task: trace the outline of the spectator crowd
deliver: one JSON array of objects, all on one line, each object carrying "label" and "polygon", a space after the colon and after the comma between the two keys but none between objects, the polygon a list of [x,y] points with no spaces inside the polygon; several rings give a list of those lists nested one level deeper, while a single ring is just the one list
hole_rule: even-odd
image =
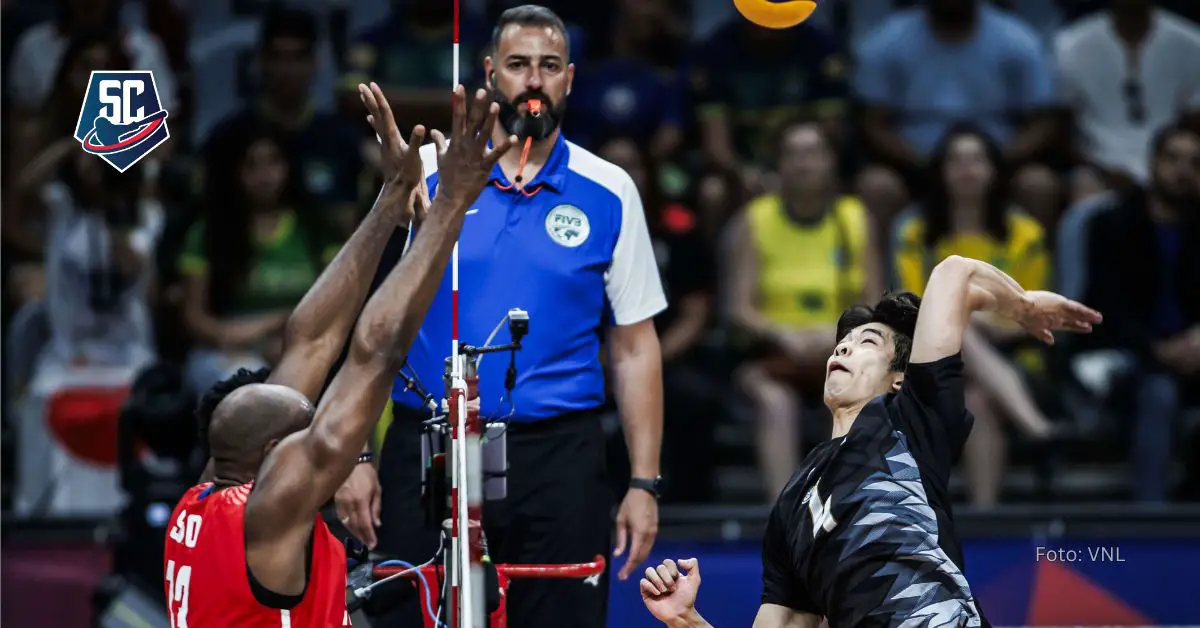
[{"label": "spectator crowd", "polygon": [[[1106,320],[1094,335],[1043,347],[1002,319],[978,318],[964,344],[969,408],[977,419],[962,460],[963,497],[981,507],[1038,495],[1061,500],[1091,476],[1098,494],[1153,503],[1200,497],[1200,78],[1200,26],[1194,1],[862,0],[824,3],[810,22],[779,32],[755,27],[715,0],[544,1],[568,22],[575,75],[563,128],[566,138],[627,170],[640,189],[670,307],[657,321],[664,361],[666,498],[678,502],[769,501],[781,490],[806,448],[830,434],[820,394],[838,316],[845,307],[892,290],[922,291],[932,266],[951,254],[989,261],[1031,289],[1053,289],[1102,310]],[[452,73],[452,3],[409,0],[338,2],[14,0],[3,3],[3,261],[5,477],[17,483],[6,496],[20,515],[112,512],[113,456],[96,435],[98,417],[63,409],[67,391],[128,391],[146,371],[177,370],[182,394],[195,394],[239,368],[269,365],[278,357],[285,318],[375,199],[379,151],[354,89],[362,81],[383,86],[402,126],[447,127]],[[150,69],[170,124],[171,140],[124,174],[83,152],[72,136],[91,70]],[[511,0],[463,0],[461,78],[471,88],[481,86],[493,21]],[[755,469],[749,491],[730,489],[730,468]],[[1010,460],[1032,470],[1032,493],[1013,480]],[[88,412],[114,414],[93,397]]]}]

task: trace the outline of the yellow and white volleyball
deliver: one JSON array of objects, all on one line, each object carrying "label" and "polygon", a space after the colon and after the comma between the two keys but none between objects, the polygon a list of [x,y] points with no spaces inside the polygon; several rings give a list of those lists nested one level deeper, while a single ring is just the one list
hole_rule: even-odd
[{"label": "yellow and white volleyball", "polygon": [[807,20],[817,7],[817,3],[811,0],[734,0],[735,7],[742,16],[754,24],[768,28],[777,29],[784,29],[793,27]]}]

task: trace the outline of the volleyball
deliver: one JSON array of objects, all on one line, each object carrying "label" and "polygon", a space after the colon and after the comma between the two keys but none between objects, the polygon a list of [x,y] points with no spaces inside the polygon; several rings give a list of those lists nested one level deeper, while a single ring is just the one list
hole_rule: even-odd
[{"label": "volleyball", "polygon": [[734,0],[735,7],[742,16],[754,24],[768,28],[777,29],[784,29],[794,27],[809,18],[817,6],[817,2],[810,0],[787,0],[783,1],[765,0]]}]

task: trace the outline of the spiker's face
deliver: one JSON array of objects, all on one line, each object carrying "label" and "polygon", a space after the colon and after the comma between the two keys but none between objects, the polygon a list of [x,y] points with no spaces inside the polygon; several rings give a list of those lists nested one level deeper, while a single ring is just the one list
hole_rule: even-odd
[{"label": "spiker's face", "polygon": [[826,365],[827,371],[824,389],[824,401],[830,409],[852,405],[898,389],[904,375],[891,369],[895,353],[894,332],[888,327],[880,323],[869,323],[855,328],[840,339]]}]

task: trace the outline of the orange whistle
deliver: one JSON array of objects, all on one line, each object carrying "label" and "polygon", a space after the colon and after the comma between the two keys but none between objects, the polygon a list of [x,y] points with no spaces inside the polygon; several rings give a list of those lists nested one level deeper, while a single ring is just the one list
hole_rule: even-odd
[{"label": "orange whistle", "polygon": [[531,99],[527,101],[527,103],[530,115],[537,117],[536,116],[540,115],[542,107],[542,101],[539,99]]}]

